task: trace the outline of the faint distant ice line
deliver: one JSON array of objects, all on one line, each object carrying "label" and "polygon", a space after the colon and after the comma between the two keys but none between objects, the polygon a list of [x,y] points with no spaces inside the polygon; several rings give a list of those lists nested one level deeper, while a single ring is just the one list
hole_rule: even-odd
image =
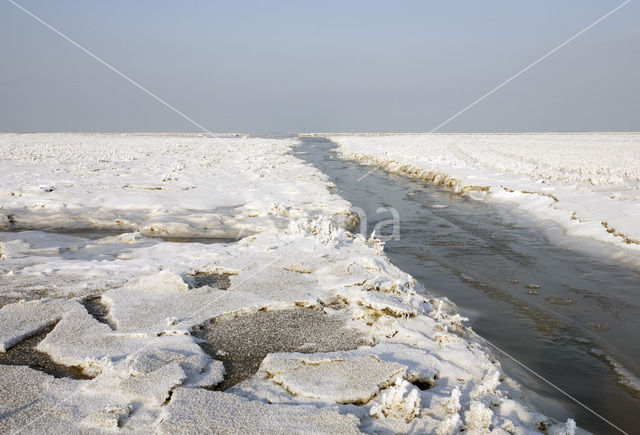
[{"label": "faint distant ice line", "polygon": [[213,135],[213,133],[178,109],[173,106],[137,82],[114,67],[87,49],[40,18],[13,0],[6,0],[10,3],[39,22],[43,25],[69,42],[123,78],[147,94],[173,111],[208,134]]},{"label": "faint distant ice line", "polygon": [[[536,60],[500,84],[460,110],[430,130],[427,134],[433,133],[485,99],[527,71],[560,49],[614,13],[632,1],[627,0],[622,3],[577,33]],[[409,144],[387,158],[389,159],[394,158],[407,149],[415,145],[419,139],[416,139]],[[380,163],[356,181],[359,182],[375,171],[382,165]]]}]

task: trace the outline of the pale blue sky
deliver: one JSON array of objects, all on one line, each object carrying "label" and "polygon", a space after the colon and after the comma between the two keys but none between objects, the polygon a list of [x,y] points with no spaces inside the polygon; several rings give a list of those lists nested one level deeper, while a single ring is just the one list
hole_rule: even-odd
[{"label": "pale blue sky", "polygon": [[[28,9],[212,131],[428,131],[448,117],[621,3],[607,0],[537,1],[332,1],[68,1],[15,0]],[[442,131],[567,131],[640,130],[640,0],[632,2],[443,128]],[[0,131],[198,131],[193,126],[4,0],[0,0]]]}]

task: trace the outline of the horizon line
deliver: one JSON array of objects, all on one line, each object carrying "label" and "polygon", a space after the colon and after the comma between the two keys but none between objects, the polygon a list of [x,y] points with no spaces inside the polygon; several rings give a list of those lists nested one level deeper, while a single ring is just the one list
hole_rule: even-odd
[{"label": "horizon line", "polygon": [[33,135],[40,134],[63,135],[103,135],[166,136],[192,136],[196,137],[203,136],[247,136],[270,135],[295,135],[303,137],[320,136],[341,136],[354,135],[358,136],[411,135],[491,135],[560,134],[640,134],[640,130],[636,131],[628,130],[615,130],[555,131],[551,130],[545,131],[495,131],[491,132],[473,131],[448,132],[388,131],[356,131],[352,132],[338,131],[334,132],[320,131],[275,131],[247,131],[213,132],[209,133],[201,132],[190,132],[136,131],[0,131],[0,135]]}]

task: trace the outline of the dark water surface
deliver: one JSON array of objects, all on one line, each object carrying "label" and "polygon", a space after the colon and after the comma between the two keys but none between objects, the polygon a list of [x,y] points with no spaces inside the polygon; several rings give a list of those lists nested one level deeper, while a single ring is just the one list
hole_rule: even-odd
[{"label": "dark water surface", "polygon": [[[378,170],[360,182],[356,181],[372,168],[338,158],[331,143],[324,138],[308,137],[296,150],[296,155],[317,167],[335,183],[337,193],[365,212],[369,232],[377,222],[392,219],[389,212],[377,212],[378,207],[394,207],[400,215],[400,239],[387,241],[385,252],[396,266],[411,274],[435,296],[445,296],[456,303],[475,331],[627,432],[636,434],[640,423],[640,396],[635,388],[624,385],[640,373],[640,272],[606,258],[587,254],[553,244],[544,236],[543,224],[509,207],[470,199],[428,184]],[[504,356],[496,354],[507,373],[524,385],[531,400],[540,411],[559,420],[573,417],[579,426],[595,433],[618,433],[613,428]],[[631,373],[628,381],[614,370],[614,361]]]}]

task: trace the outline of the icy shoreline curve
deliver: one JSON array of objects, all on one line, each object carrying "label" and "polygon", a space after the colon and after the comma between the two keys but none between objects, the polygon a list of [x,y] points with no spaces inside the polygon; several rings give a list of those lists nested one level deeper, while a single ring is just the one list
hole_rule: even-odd
[{"label": "icy shoreline curve", "polygon": [[339,152],[344,158],[354,159],[450,188],[457,192],[480,198],[489,197],[496,200],[509,201],[539,218],[552,220],[564,227],[569,235],[589,237],[640,253],[640,142],[640,133],[541,133],[537,134],[457,134],[373,135],[326,135],[339,146]]},{"label": "icy shoreline curve", "polygon": [[[0,207],[11,214],[0,237],[0,357],[8,357],[26,338],[48,330],[33,350],[51,360],[36,369],[20,365],[0,364],[0,431],[28,433],[98,433],[299,432],[347,433],[351,432],[506,433],[574,433],[574,422],[558,423],[533,410],[516,383],[507,376],[448,301],[424,297],[414,279],[389,262],[379,241],[349,233],[349,204],[330,191],[327,177],[290,154],[292,140],[230,139],[76,135],[2,135],[0,152],[4,157]],[[270,312],[274,329],[287,328],[286,320],[307,310],[345,333],[346,350],[318,351],[320,344],[306,341],[285,350],[271,350],[255,374],[225,391],[214,391],[228,373],[227,358],[236,351],[234,346],[207,351],[196,332],[224,319],[236,343],[248,340],[235,322],[255,313]],[[249,234],[235,242],[206,244],[166,242],[143,234],[169,237],[231,235],[243,231]],[[89,238],[51,230],[116,229],[118,220],[127,223],[121,234]],[[55,366],[74,367],[84,375],[78,379],[53,377]],[[243,345],[270,349],[273,343],[252,342]],[[159,189],[133,189],[121,186],[163,187]],[[322,320],[309,328],[322,332]]]}]

